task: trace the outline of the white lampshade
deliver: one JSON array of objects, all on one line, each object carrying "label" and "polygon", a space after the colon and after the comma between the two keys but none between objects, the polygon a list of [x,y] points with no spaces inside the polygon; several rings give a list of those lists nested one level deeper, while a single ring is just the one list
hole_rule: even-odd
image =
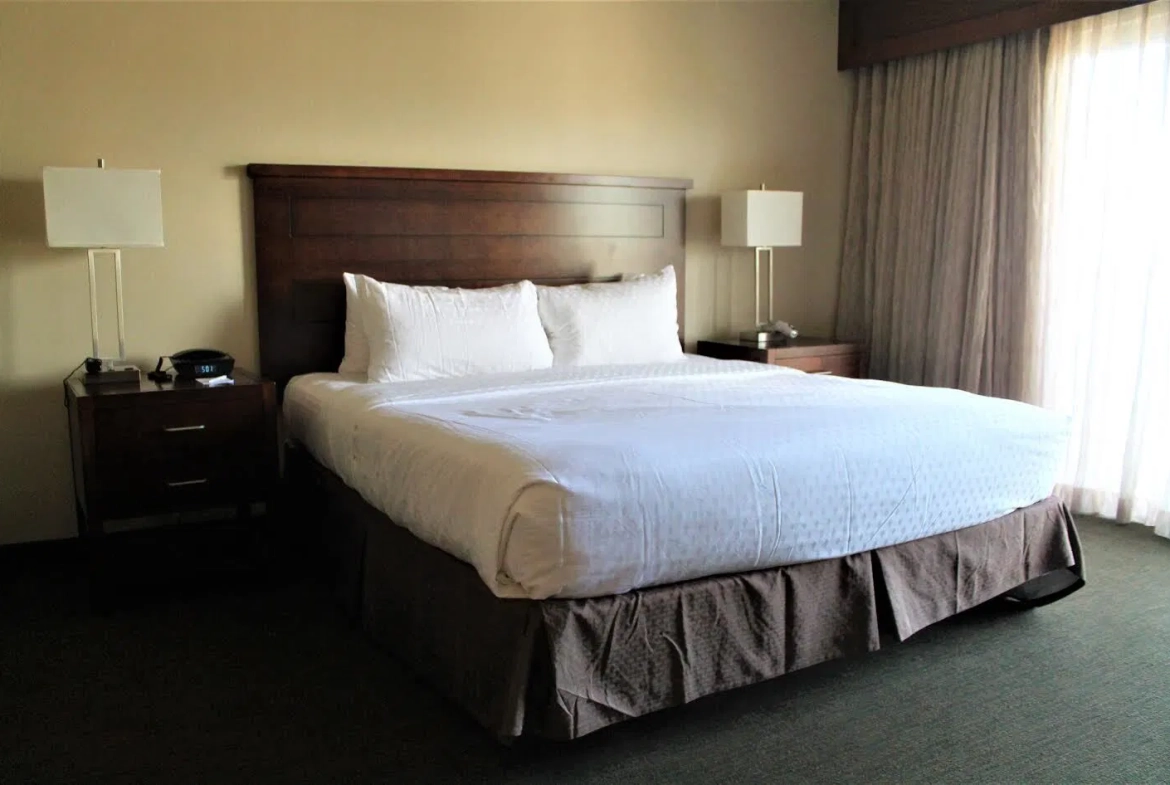
[{"label": "white lampshade", "polygon": [[52,247],[89,248],[159,247],[164,246],[161,191],[161,172],[157,170],[45,167],[42,171],[48,246]]},{"label": "white lampshade", "polygon": [[800,246],[802,241],[802,222],[803,192],[755,190],[724,192],[721,199],[721,242],[722,246],[759,248],[766,247]]}]

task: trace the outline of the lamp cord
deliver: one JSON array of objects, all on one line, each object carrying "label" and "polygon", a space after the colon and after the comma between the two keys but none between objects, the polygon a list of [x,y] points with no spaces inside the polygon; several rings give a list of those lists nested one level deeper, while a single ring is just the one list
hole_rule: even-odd
[{"label": "lamp cord", "polygon": [[67,409],[68,405],[68,399],[66,387],[69,381],[84,364],[85,366],[86,360],[83,360],[62,379],[63,391],[63,404]]}]

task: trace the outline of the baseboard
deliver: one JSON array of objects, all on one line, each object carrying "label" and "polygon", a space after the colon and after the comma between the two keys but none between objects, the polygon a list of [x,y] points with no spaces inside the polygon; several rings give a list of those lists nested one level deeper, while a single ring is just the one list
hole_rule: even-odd
[{"label": "baseboard", "polygon": [[5,544],[0,545],[0,564],[21,564],[42,561],[59,561],[64,559],[75,558],[81,551],[81,542],[78,537]]}]

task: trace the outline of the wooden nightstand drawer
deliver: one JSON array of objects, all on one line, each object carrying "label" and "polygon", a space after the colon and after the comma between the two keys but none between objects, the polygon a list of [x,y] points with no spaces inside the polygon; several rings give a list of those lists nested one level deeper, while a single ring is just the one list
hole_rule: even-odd
[{"label": "wooden nightstand drawer", "polygon": [[249,493],[262,480],[263,464],[257,461],[262,456],[238,454],[218,457],[208,454],[192,454],[179,458],[172,456],[149,465],[138,467],[138,471],[100,472],[103,508],[109,517],[145,515],[172,510],[234,504]]},{"label": "wooden nightstand drawer", "polygon": [[176,441],[153,444],[149,438],[130,442],[128,448],[113,457],[100,459],[97,465],[97,474],[102,492],[103,506],[109,515],[139,515],[172,509],[231,503],[247,494],[249,489],[263,482],[271,463],[265,452],[262,434],[254,428],[229,429],[205,423],[206,428],[199,431],[180,431]]},{"label": "wooden nightstand drawer", "polygon": [[864,374],[863,350],[858,344],[838,342],[824,339],[800,337],[777,345],[760,346],[735,340],[698,341],[698,353],[712,358],[757,362],[793,368],[815,374],[821,374],[860,379]]},{"label": "wooden nightstand drawer", "polygon": [[251,397],[227,400],[176,404],[160,404],[108,410],[98,410],[95,414],[95,440],[98,460],[123,464],[141,461],[150,462],[173,454],[191,451],[201,451],[208,454],[216,450],[230,451],[255,440],[264,426],[262,401]]},{"label": "wooden nightstand drawer", "polygon": [[851,378],[858,378],[860,374],[860,356],[855,353],[849,354],[786,358],[780,357],[772,360],[771,364],[794,368],[810,373],[841,376]]}]

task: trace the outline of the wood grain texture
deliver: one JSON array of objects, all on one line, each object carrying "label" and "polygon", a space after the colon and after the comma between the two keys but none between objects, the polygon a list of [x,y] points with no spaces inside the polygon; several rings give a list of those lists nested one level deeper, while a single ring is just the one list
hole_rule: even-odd
[{"label": "wood grain texture", "polygon": [[298,178],[313,177],[333,179],[355,179],[458,182],[483,182],[515,184],[595,185],[634,188],[690,189],[693,183],[690,179],[635,176],[592,175],[478,170],[458,170],[356,166],[297,165],[255,163],[247,165],[247,174],[252,178],[294,177]]},{"label": "wood grain texture", "polygon": [[476,288],[529,279],[539,284],[556,285],[610,279],[622,273],[651,272],[674,264],[679,282],[679,322],[683,324],[685,241],[685,197],[691,181],[678,179],[504,172],[254,164],[247,166],[253,189],[261,373],[282,387],[294,374],[336,370],[343,353],[345,302],[341,274],[349,271],[389,282]]},{"label": "wood grain texture", "polygon": [[664,218],[661,205],[604,204],[574,204],[573,209],[565,210],[565,202],[474,202],[452,203],[439,200],[374,199],[352,200],[330,199],[301,199],[292,205],[292,233],[300,237],[353,237],[376,236],[429,237],[631,237],[662,237]]},{"label": "wood grain texture", "polygon": [[993,39],[1140,4],[1150,0],[840,0],[838,69],[845,70]]},{"label": "wood grain texture", "polygon": [[864,349],[860,344],[815,338],[799,337],[784,344],[762,347],[752,343],[735,340],[714,340],[698,341],[697,354],[719,359],[748,361],[789,367],[815,374],[825,374],[853,378],[862,378],[864,374]]},{"label": "wood grain texture", "polygon": [[66,381],[65,389],[69,418],[79,532],[85,538],[102,536],[107,519],[144,516],[187,509],[268,500],[278,478],[277,410],[274,384],[237,370],[233,374],[235,385],[210,388],[191,382],[155,383],[144,379],[137,385],[86,388],[77,378]]}]

